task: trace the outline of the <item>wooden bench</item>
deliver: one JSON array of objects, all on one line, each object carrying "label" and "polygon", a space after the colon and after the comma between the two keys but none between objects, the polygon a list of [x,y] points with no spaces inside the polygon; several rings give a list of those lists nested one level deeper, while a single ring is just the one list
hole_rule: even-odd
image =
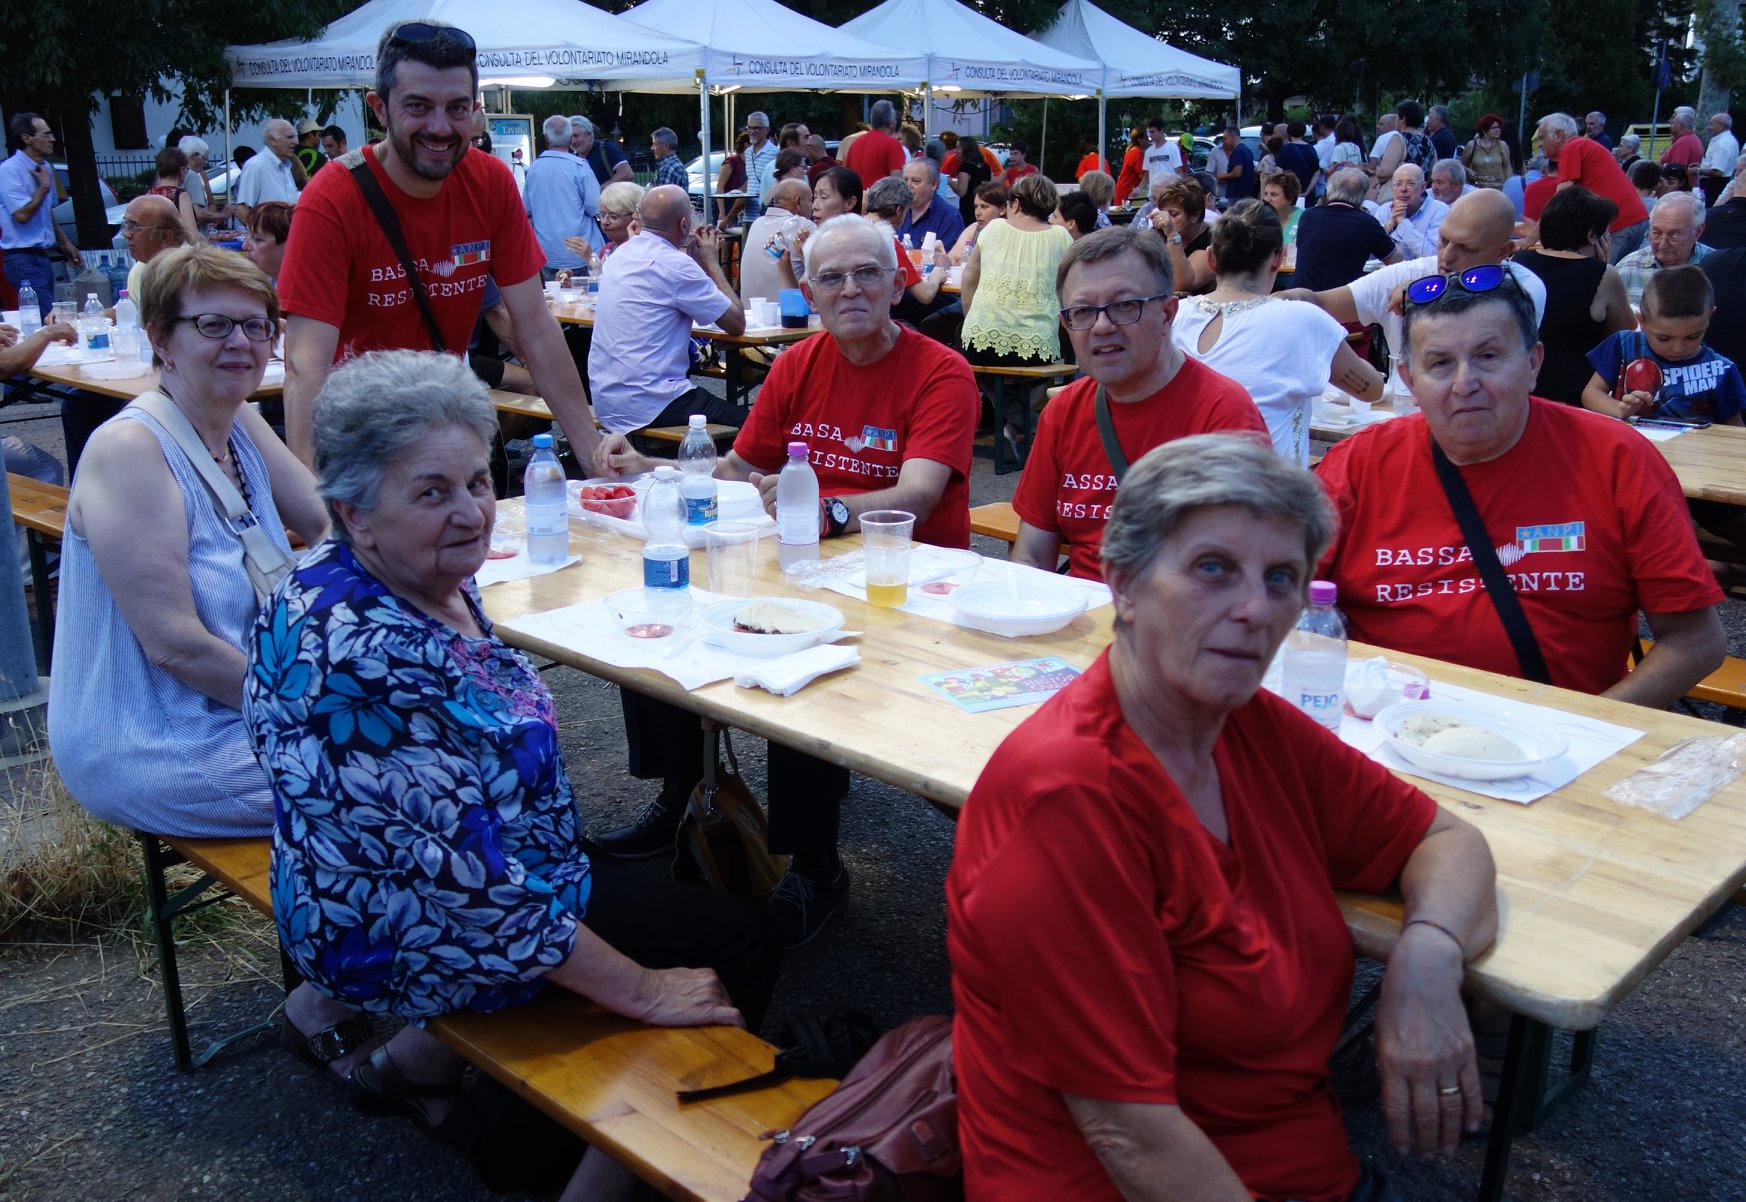
[{"label": "wooden bench", "polygon": [[[564,989],[552,988],[528,1005],[488,1014],[457,1014],[431,1021],[426,1028],[475,1065],[670,1197],[695,1202],[735,1202],[743,1196],[769,1131],[790,1127],[804,1110],[834,1089],[834,1081],[797,1080],[747,1092],[681,1105],[675,1092],[743,1079],[771,1068],[775,1048],[738,1027],[664,1028],[646,1026],[614,1014]],[[166,864],[185,860],[207,876],[198,888],[218,885],[270,915],[270,839],[186,840],[140,835],[147,848],[147,866],[154,903],[167,900],[161,874]],[[177,1062],[185,1069],[186,1033],[174,964],[173,935],[166,920],[156,931],[165,971],[166,1005],[172,1009],[172,1032],[182,1036]],[[176,895],[184,900],[196,885]]]},{"label": "wooden bench", "polygon": [[47,545],[61,542],[65,526],[68,492],[66,488],[13,473],[7,473],[12,522],[24,528],[30,564],[36,614],[37,632],[41,647],[39,658],[42,674],[47,675],[51,669],[54,622],[53,588],[47,560]]},{"label": "wooden bench", "polygon": [[[500,413],[548,421],[555,420],[548,405],[542,398],[495,389],[490,391],[493,407]],[[686,425],[647,427],[631,432],[632,436],[665,443],[678,444],[688,429]],[[711,422],[706,428],[713,441],[731,440],[737,433],[737,427]]]},{"label": "wooden bench", "polygon": [[[1701,680],[1687,692],[1686,698],[1721,705],[1727,710],[1726,720],[1738,724],[1746,724],[1746,659],[1729,656],[1717,670]],[[1642,639],[1645,652],[1653,645],[1653,640]]]},{"label": "wooden bench", "polygon": [[1012,504],[1008,502],[996,502],[974,507],[970,510],[972,532],[1004,541],[1009,544],[1015,543],[1018,535],[1020,520]]},{"label": "wooden bench", "polygon": [[987,366],[972,364],[972,369],[978,379],[992,382],[995,431],[994,456],[996,475],[1022,468],[1034,427],[1032,410],[1028,400],[1019,406],[1016,423],[1025,439],[1024,448],[1015,448],[1018,452],[1016,459],[1009,464],[1004,451],[1007,441],[1004,430],[1007,419],[1006,385],[1008,381],[1016,381],[1021,390],[1041,383],[1069,378],[1079,373],[1076,364],[1053,363],[1017,366]]}]

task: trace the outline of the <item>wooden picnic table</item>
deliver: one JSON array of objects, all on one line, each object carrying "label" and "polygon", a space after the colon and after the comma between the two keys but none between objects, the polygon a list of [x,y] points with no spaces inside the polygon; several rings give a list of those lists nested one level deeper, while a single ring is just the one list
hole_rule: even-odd
[{"label": "wooden picnic table", "polygon": [[[145,373],[117,380],[100,380],[87,378],[76,364],[46,366],[39,363],[28,371],[32,377],[57,386],[81,390],[115,398],[129,400],[158,385],[158,370],[150,367]],[[252,394],[253,399],[281,396],[283,389],[282,381],[263,385]]]},{"label": "wooden picnic table", "polygon": [[[1540,801],[1527,807],[1416,779],[1440,803],[1481,828],[1498,863],[1500,930],[1496,944],[1467,967],[1467,987],[1515,1012],[1510,1058],[1479,1197],[1499,1198],[1518,1115],[1537,1079],[1528,1061],[1555,1027],[1588,1032],[1746,879],[1746,779],[1734,781],[1683,821],[1675,822],[1608,800],[1603,791],[1686,737],[1734,734],[1720,725],[1390,651],[1391,658],[1417,665],[1436,681],[1481,690],[1504,701],[1530,702],[1642,730],[1645,736]],[[618,668],[577,650],[500,629],[507,642],[920,795],[949,813],[961,807],[992,751],[1034,710],[1022,707],[969,715],[922,683],[920,675],[1052,655],[1083,669],[1111,639],[1111,609],[1090,611],[1053,636],[1012,640],[823,593],[860,632],[861,666],[822,678],[791,699],[721,681],[689,692],[657,671]],[[562,571],[485,589],[486,608],[496,622],[593,599],[641,581],[640,546],[637,541],[573,521],[572,546],[583,561]],[[1399,900],[1351,896],[1341,902],[1356,944],[1366,955],[1385,958],[1399,934]],[[770,547],[764,556],[763,577],[773,595],[787,592]],[[507,502],[499,509],[509,529],[519,520],[519,502]],[[693,555],[694,579],[707,579],[705,555]],[[1354,643],[1352,655],[1367,656],[1379,650]]]},{"label": "wooden picnic table", "polygon": [[[1712,426],[1684,432],[1672,438],[1652,442],[1674,470],[1688,499],[1703,500],[1746,506],[1746,427]],[[1375,423],[1336,426],[1312,419],[1310,430],[1312,438],[1331,443],[1341,442],[1356,435]]]},{"label": "wooden picnic table", "polygon": [[[725,350],[725,386],[728,403],[740,403],[741,396],[749,390],[742,381],[740,352],[745,349],[776,347],[800,341],[823,329],[815,315],[806,328],[768,327],[749,327],[744,335],[732,335],[714,326],[693,326],[692,336],[708,340]],[[554,305],[552,310],[560,323],[592,329],[595,323],[595,312],[592,306],[572,303]]]}]

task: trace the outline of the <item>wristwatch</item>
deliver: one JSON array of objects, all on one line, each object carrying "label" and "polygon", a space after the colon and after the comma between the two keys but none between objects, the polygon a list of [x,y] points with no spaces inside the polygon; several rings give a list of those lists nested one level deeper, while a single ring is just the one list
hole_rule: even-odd
[{"label": "wristwatch", "polygon": [[1169,244],[1176,245],[1182,244],[1184,240],[1180,232],[1172,232],[1168,238]]},{"label": "wristwatch", "polygon": [[843,534],[852,517],[850,510],[841,497],[834,497],[821,498],[821,513],[825,523],[827,537],[836,537]]}]

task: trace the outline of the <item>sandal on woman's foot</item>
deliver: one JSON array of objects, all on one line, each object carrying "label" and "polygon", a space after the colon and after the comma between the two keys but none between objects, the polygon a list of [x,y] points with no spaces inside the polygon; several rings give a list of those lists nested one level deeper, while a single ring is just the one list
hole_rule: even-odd
[{"label": "sandal on woman's foot", "polygon": [[296,1027],[287,1014],[281,1023],[280,1038],[283,1047],[323,1074],[337,1077],[332,1068],[335,1063],[365,1050],[378,1038],[370,1021],[364,1015],[354,1015],[314,1033],[306,1035]]},{"label": "sandal on woman's foot", "polygon": [[[347,1082],[347,1101],[355,1111],[372,1116],[407,1118],[443,1142],[466,1148],[477,1128],[477,1119],[464,1094],[462,1081],[427,1083],[412,1081],[401,1072],[384,1045],[373,1052],[369,1059],[355,1067]],[[451,1103],[441,1118],[434,1121],[421,1100],[436,1102],[446,1100]]]}]

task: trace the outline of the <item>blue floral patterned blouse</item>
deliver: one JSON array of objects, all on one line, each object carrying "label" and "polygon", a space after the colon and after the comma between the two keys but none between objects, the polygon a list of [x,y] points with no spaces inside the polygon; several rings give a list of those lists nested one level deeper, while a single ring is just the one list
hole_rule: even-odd
[{"label": "blue floral patterned blouse", "polygon": [[311,553],[279,586],[254,627],[243,714],[276,797],[271,892],[282,944],[297,970],[327,995],[362,1008],[411,1018],[520,1005],[539,991],[542,976],[568,956],[590,892],[589,867],[557,737],[552,698],[527,660],[495,638],[473,591],[467,597],[485,638],[465,636],[395,597],[339,541],[328,541]]}]

